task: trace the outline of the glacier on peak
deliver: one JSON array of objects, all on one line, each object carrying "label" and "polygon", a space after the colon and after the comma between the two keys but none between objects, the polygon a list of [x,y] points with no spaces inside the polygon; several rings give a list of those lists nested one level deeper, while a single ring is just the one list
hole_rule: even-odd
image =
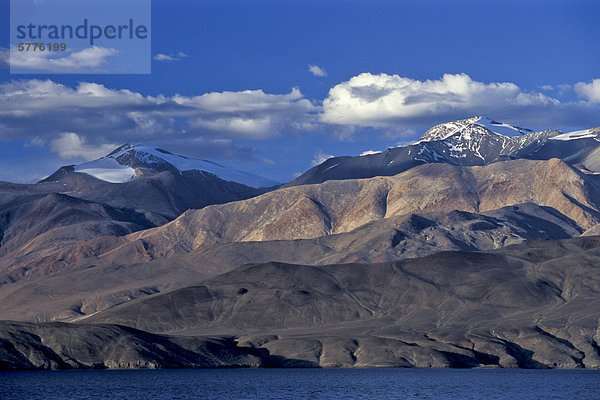
[{"label": "glacier on peak", "polygon": [[513,137],[518,136],[522,136],[533,132],[531,129],[523,128],[493,120],[487,117],[478,117],[479,118],[475,123],[491,131],[491,132],[499,134],[503,136]]},{"label": "glacier on peak", "polygon": [[93,176],[101,180],[112,183],[124,183],[134,180],[136,175],[135,171],[132,167],[119,164],[114,158],[104,157],[103,158],[74,166],[74,171],[77,172]]},{"label": "glacier on peak", "polygon": [[466,140],[470,140],[473,134],[480,134],[490,133],[505,137],[520,137],[534,132],[532,130],[515,126],[494,120],[490,118],[481,116],[477,116],[471,118],[439,124],[428,130],[416,143],[427,142],[432,141],[445,140],[458,133]]},{"label": "glacier on peak", "polygon": [[134,180],[136,175],[135,168],[147,168],[155,171],[174,168],[180,172],[195,170],[215,175],[221,179],[242,184],[255,188],[276,186],[278,183],[262,177],[210,161],[177,155],[157,147],[143,143],[133,145],[129,144],[122,145],[106,156],[99,159],[74,166],[75,172],[85,173],[105,181],[113,183],[124,183]]}]

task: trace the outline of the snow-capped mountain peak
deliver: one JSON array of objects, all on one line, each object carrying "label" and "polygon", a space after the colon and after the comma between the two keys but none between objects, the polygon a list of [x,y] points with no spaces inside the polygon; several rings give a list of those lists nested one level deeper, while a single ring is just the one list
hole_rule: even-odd
[{"label": "snow-capped mountain peak", "polygon": [[457,134],[468,140],[474,135],[480,135],[489,133],[507,137],[519,137],[534,132],[529,129],[522,128],[501,122],[496,121],[491,118],[480,116],[470,118],[446,123],[435,126],[429,130],[421,137],[417,143],[442,140],[445,140]]},{"label": "snow-capped mountain peak", "polygon": [[359,157],[338,157],[329,159],[292,181],[288,186],[317,183],[332,180],[363,178],[396,175],[414,167],[426,163],[446,163],[454,165],[469,166],[482,165],[514,159],[523,159],[546,160],[553,158],[559,158],[570,164],[584,167],[589,171],[600,172],[600,127],[568,133],[548,129],[536,132],[516,126],[496,121],[490,118],[479,116],[437,125],[428,130],[419,141],[409,145],[390,148],[383,152],[375,154],[364,153]]},{"label": "snow-capped mountain peak", "polygon": [[430,146],[438,156],[433,159],[422,160],[428,162],[437,162],[444,159],[448,162],[464,165],[471,165],[484,164],[502,157],[513,157],[529,151],[534,151],[537,146],[550,137],[555,136],[560,133],[556,131],[546,131],[538,132],[494,120],[487,117],[477,116],[470,118],[446,123],[435,126],[427,131],[415,145]]},{"label": "snow-capped mountain peak", "polygon": [[196,170],[214,175],[224,180],[239,183],[255,188],[275,186],[277,183],[268,179],[203,159],[196,159],[174,154],[151,145],[142,143],[134,145],[125,144],[116,149],[105,157],[75,166],[75,172],[86,173],[99,179],[113,183],[126,183],[136,178],[136,169],[142,168],[157,171],[169,170],[180,172]]}]

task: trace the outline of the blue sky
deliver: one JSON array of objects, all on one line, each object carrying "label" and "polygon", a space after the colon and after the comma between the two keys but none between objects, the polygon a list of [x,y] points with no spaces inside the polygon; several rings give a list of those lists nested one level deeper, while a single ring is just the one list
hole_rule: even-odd
[{"label": "blue sky", "polygon": [[[230,1],[152,0],[152,74],[142,75],[79,74],[9,75],[6,59],[0,70],[0,181],[31,181],[53,172],[58,166],[77,163],[109,152],[111,147],[126,142],[148,142],[185,155],[214,160],[284,182],[330,155],[356,155],[368,150],[380,150],[413,141],[434,124],[481,114],[532,129],[576,130],[600,125],[600,28],[597,22],[600,5],[597,1],[306,1]],[[9,47],[9,29],[0,29],[0,65]],[[9,0],[0,0],[1,25],[8,27]]]}]

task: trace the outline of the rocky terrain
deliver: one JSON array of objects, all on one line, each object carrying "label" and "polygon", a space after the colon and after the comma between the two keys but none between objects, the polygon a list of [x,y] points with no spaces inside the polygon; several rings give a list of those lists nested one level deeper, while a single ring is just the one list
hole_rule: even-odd
[{"label": "rocky terrain", "polygon": [[[573,228],[571,237],[591,228],[600,222],[598,177],[587,175],[557,159],[547,161],[513,160],[480,167],[462,167],[445,164],[426,164],[392,177],[382,177],[360,180],[329,181],[322,184],[297,186],[282,189],[246,200],[187,211],[173,221],[159,227],[120,237],[104,237],[80,243],[28,263],[29,274],[35,276],[43,275],[45,269],[51,267],[56,270],[69,266],[92,262],[96,265],[113,263],[132,264],[205,249],[225,243],[309,239],[350,232],[368,223],[393,217],[420,213],[461,211],[483,213],[518,204],[531,203],[550,209]],[[23,266],[17,262],[14,267],[7,267],[6,273]],[[539,232],[529,232],[535,237]]]},{"label": "rocky terrain", "polygon": [[0,364],[0,368],[136,368],[226,366],[343,366],[600,368],[599,282],[600,186],[597,129],[566,133],[551,130],[536,132],[480,117],[435,126],[414,144],[370,156],[331,158],[283,187],[265,187],[267,180],[207,161],[180,156],[146,145],[124,145],[101,159],[76,166],[67,166],[36,185],[0,184],[0,321]]},{"label": "rocky terrain", "polygon": [[[0,288],[0,299],[12,306],[0,311],[0,319],[16,318],[33,321],[73,318],[116,304],[228,271],[246,263],[274,261],[312,264],[390,261],[400,258],[421,256],[444,250],[485,250],[534,239],[559,239],[577,236],[596,225],[599,219],[596,176],[587,175],[557,159],[545,161],[514,160],[477,167],[462,167],[443,164],[426,164],[395,176],[358,180],[330,181],[322,184],[296,186],[278,190],[247,200],[212,206],[186,212],[175,220],[159,227],[121,236],[104,236],[31,257],[17,259],[10,265],[8,256],[4,258],[3,280],[14,284]],[[79,281],[68,294],[32,307],[23,306],[25,299],[60,290],[66,281]]]},{"label": "rocky terrain", "polygon": [[[105,236],[121,236],[137,231],[159,226],[175,218],[188,209],[252,197],[265,192],[269,188],[255,188],[233,181],[227,181],[214,174],[202,170],[190,169],[180,170],[168,162],[148,153],[149,149],[142,151],[133,146],[125,145],[106,157],[80,166],[63,167],[37,184],[16,184],[0,182],[0,271],[16,265],[11,276],[3,275],[0,284],[29,276],[28,267],[32,261],[70,245],[94,238]],[[197,161],[208,165],[210,170],[222,167],[202,160],[187,159],[165,152],[165,157],[184,160],[183,167],[194,168]],[[113,180],[124,167],[133,173],[130,180],[118,183],[101,179]],[[261,178],[245,176],[241,173],[241,180],[262,182]],[[222,174],[231,179],[238,178],[232,171]],[[120,165],[112,157],[119,154]],[[107,160],[114,163],[106,165]]]},{"label": "rocky terrain", "polygon": [[489,252],[443,252],[422,258],[375,264],[344,264],[317,266],[270,263],[248,265],[196,285],[128,302],[67,325],[56,324],[1,323],[1,349],[4,368],[88,368],[202,366],[228,366],[417,367],[600,368],[600,312],[599,237],[587,237],[557,241],[534,241]]},{"label": "rocky terrain", "polygon": [[93,258],[88,263],[60,273],[52,273],[37,279],[23,279],[13,284],[0,287],[0,301],[4,306],[1,312],[2,319],[36,321],[45,321],[75,319],[139,297],[187,285],[250,263],[263,263],[271,261],[317,265],[358,262],[365,263],[392,261],[402,258],[428,255],[444,250],[462,250],[493,249],[501,246],[539,238],[560,239],[579,235],[577,226],[554,211],[530,204],[524,204],[494,211],[486,214],[477,214],[455,211],[448,213],[427,213],[389,218],[369,223],[351,232],[310,239],[288,241],[236,242],[213,246],[203,250],[182,253],[141,263],[125,265],[115,262],[102,264],[101,260]]},{"label": "rocky terrain", "polygon": [[249,354],[238,348],[232,339],[178,338],[152,334],[121,326],[112,325],[82,326],[73,324],[55,323],[41,324],[0,322],[0,370],[23,369],[87,369],[110,368],[122,369],[129,368],[175,368],[253,366],[263,365],[261,357]]},{"label": "rocky terrain", "polygon": [[285,186],[289,186],[320,183],[329,180],[368,178],[376,176],[392,176],[422,164],[437,163],[466,166],[485,165],[495,162],[513,159],[525,159],[546,160],[557,157],[570,164],[589,171],[600,172],[600,145],[599,138],[600,128],[596,128],[564,134],[556,130],[547,130],[536,132],[502,123],[480,116],[462,120],[440,124],[430,129],[414,144],[402,147],[390,148],[380,153],[365,155],[358,157],[333,157],[312,168]]}]

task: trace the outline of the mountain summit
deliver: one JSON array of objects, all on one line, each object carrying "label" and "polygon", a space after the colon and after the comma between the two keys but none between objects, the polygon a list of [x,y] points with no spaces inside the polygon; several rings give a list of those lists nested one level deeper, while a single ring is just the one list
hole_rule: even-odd
[{"label": "mountain summit", "polygon": [[496,121],[487,117],[477,116],[467,119],[450,122],[438,125],[432,128],[425,133],[417,143],[429,141],[445,140],[454,135],[459,135],[466,138],[472,135],[479,135],[491,133],[507,137],[520,137],[532,133],[532,130],[519,127]]},{"label": "mountain summit", "polygon": [[439,124],[431,128],[416,142],[411,145],[387,149],[385,152],[355,157],[333,157],[308,171],[288,184],[289,186],[318,183],[330,180],[365,178],[396,175],[423,163],[444,163],[463,166],[480,166],[503,160],[514,159],[528,159],[545,160],[558,157],[569,164],[600,173],[600,129],[596,128],[568,133],[563,133],[557,130],[545,130],[537,132],[477,115],[471,118]]},{"label": "mountain summit", "polygon": [[35,191],[58,192],[71,196],[120,208],[129,208],[157,213],[170,220],[191,208],[200,208],[213,204],[218,204],[250,198],[270,190],[275,186],[276,182],[214,162],[177,155],[157,147],[143,143],[134,145],[124,144],[100,159],[76,165],[64,166],[48,177],[35,185]]},{"label": "mountain summit", "polygon": [[87,174],[111,183],[124,183],[134,180],[137,175],[136,169],[144,169],[156,172],[168,170],[180,174],[186,171],[199,171],[206,174],[212,174],[223,180],[242,184],[255,188],[276,186],[277,182],[213,162],[208,160],[196,159],[174,154],[168,151],[143,143],[133,145],[125,144],[116,149],[106,156],[96,160],[75,166],[73,171]]},{"label": "mountain summit", "polygon": [[442,159],[447,162],[460,165],[483,165],[504,158],[521,158],[533,153],[549,139],[562,133],[555,130],[547,130],[536,132],[484,117],[477,116],[472,118],[441,124],[429,129],[415,145],[425,145],[426,151],[437,155],[436,161]]}]

